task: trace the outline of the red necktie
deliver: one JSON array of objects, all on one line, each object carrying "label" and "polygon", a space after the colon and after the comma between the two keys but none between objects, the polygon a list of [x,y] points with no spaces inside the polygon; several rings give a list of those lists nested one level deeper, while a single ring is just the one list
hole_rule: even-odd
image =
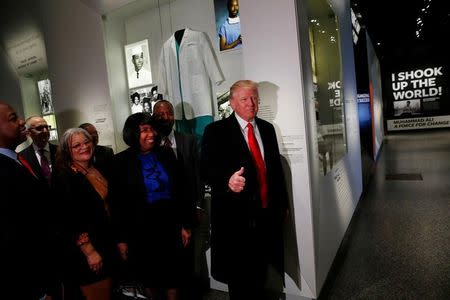
[{"label": "red necktie", "polygon": [[44,176],[50,185],[51,175],[51,171],[49,162],[46,156],[45,155],[45,149],[42,148],[38,150],[41,156],[41,168],[44,175]]},{"label": "red necktie", "polygon": [[35,177],[37,178],[36,174],[34,172],[29,164],[22,155],[18,154],[18,159],[21,164],[26,168],[27,168],[30,173]]},{"label": "red necktie", "polygon": [[262,208],[267,208],[268,204],[268,198],[267,191],[268,193],[266,174],[266,170],[265,165],[258,143],[254,133],[253,125],[250,123],[247,124],[248,132],[248,140],[249,148],[255,164],[257,171],[257,180],[258,178],[260,196],[262,203]]}]

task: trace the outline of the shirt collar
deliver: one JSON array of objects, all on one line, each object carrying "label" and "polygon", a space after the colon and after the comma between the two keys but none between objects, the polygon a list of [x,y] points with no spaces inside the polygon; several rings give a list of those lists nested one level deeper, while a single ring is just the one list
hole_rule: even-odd
[{"label": "shirt collar", "polygon": [[231,24],[235,24],[240,22],[240,20],[239,16],[232,18],[228,17],[228,23]]},{"label": "shirt collar", "polygon": [[14,160],[18,161],[17,154],[16,152],[10,149],[4,148],[0,148],[0,154],[2,154]]},{"label": "shirt collar", "polygon": [[253,120],[249,122],[240,117],[239,115],[235,113],[235,116],[242,130],[246,130],[244,129],[246,128],[248,123],[251,123],[255,129],[256,126],[256,123],[254,118]]},{"label": "shirt collar", "polygon": [[[35,152],[40,152],[38,151],[42,148],[40,148],[34,143],[32,143],[33,148]],[[47,144],[41,149],[43,149],[47,152],[50,152],[49,143],[45,143]]]}]

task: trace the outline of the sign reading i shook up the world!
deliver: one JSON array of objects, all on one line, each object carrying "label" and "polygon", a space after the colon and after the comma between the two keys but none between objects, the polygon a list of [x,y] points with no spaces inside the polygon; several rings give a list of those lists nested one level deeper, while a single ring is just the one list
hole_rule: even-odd
[{"label": "sign reading i shook up the world!", "polygon": [[390,101],[384,102],[392,104],[387,108],[387,112],[388,119],[387,124],[388,130],[403,130],[446,127],[450,127],[449,123],[450,117],[450,106],[448,96],[448,79],[445,67],[441,65],[427,67],[395,72],[390,72],[390,84],[387,85],[388,91],[384,94],[391,97]]}]

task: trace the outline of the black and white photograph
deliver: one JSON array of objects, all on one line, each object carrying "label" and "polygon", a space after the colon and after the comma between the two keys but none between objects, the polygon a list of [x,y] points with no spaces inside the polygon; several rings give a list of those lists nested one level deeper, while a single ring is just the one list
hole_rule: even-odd
[{"label": "black and white photograph", "polygon": [[413,99],[411,100],[399,101],[395,101],[394,104],[394,116],[406,117],[410,117],[416,115],[420,115],[421,111],[420,99]]},{"label": "black and white photograph", "polygon": [[125,56],[127,69],[128,81],[128,85],[130,89],[133,88],[147,85],[151,85],[152,81],[151,64],[149,56],[149,49],[148,40],[147,39],[131,44],[125,46]]},{"label": "black and white photograph", "polygon": [[49,79],[45,79],[37,82],[39,94],[40,101],[41,111],[43,115],[50,114],[54,113],[54,108],[53,108],[51,92],[51,86],[50,81]]},{"label": "black and white photograph", "polygon": [[157,86],[149,86],[146,87],[135,89],[130,90],[129,97],[131,112],[132,114],[138,112],[145,112],[152,113],[153,107],[157,100],[162,99],[161,95],[158,93]]}]

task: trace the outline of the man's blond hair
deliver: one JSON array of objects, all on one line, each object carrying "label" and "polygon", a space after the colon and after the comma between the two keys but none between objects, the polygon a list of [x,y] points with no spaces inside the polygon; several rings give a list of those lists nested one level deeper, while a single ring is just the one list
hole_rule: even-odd
[{"label": "man's blond hair", "polygon": [[233,95],[236,90],[240,88],[251,88],[256,90],[257,92],[258,88],[258,84],[255,82],[251,80],[240,80],[236,82],[230,87],[230,99],[233,98]]}]

